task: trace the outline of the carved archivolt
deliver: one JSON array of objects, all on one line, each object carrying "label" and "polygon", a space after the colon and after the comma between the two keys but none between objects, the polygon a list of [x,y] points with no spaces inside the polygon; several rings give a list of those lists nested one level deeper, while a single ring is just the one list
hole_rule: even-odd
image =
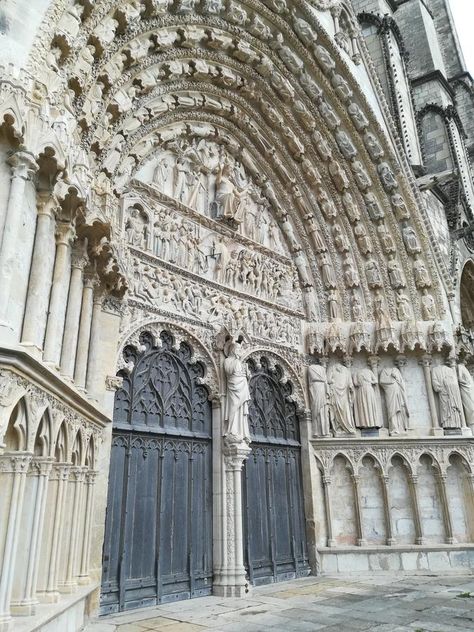
[{"label": "carved archivolt", "polygon": [[[30,77],[24,84],[37,93],[43,80],[61,112],[60,120],[46,122],[45,133],[70,140],[63,155],[78,154],[73,144],[82,139],[84,168],[72,170],[67,176],[85,191],[93,184],[95,197],[112,223],[116,223],[112,190],[118,193],[169,138],[190,134],[190,125],[212,124],[227,152],[244,144],[252,161],[259,166],[264,192],[282,228],[288,217],[298,241],[290,248],[303,285],[315,285],[321,305],[318,317],[324,320],[355,320],[352,309],[353,296],[371,315],[374,290],[385,293],[392,318],[400,319],[396,296],[402,294],[413,307],[413,318],[431,320],[431,315],[423,305],[423,293],[428,294],[438,318],[444,311],[424,227],[407,178],[398,168],[398,162],[369,105],[347,70],[348,66],[317,20],[316,13],[300,2],[292,11],[286,2],[260,4],[252,0],[240,5],[230,2],[203,3],[202,7],[186,0],[173,5],[163,1],[150,3],[76,2],[63,13],[61,3],[55,4],[42,28],[41,40],[31,62],[38,69],[36,87]],[[19,104],[9,109],[16,134],[26,135]],[[381,280],[366,277],[366,264],[376,260]],[[338,2],[315,0],[317,9],[334,9],[339,16]],[[419,260],[427,272],[422,283],[411,268]],[[343,265],[359,269],[359,280],[343,276]],[[411,229],[421,247],[412,249],[403,235]],[[392,270],[398,265],[404,272],[403,284]],[[340,292],[335,292],[330,278],[336,278]],[[309,319],[318,312],[306,307]],[[313,225],[320,226],[321,237],[314,232]],[[117,225],[116,236],[126,227]],[[24,91],[23,105],[29,100]]]},{"label": "carved archivolt", "polygon": [[177,349],[182,342],[188,343],[192,351],[191,363],[199,362],[203,365],[205,372],[201,382],[209,388],[210,399],[218,399],[222,392],[218,368],[214,359],[209,350],[211,347],[210,336],[207,340],[209,348],[202,342],[203,337],[202,332],[193,332],[189,329],[177,325],[173,322],[162,320],[156,321],[143,322],[138,328],[134,328],[132,332],[127,332],[123,337],[119,347],[117,367],[118,372],[125,371],[129,373],[134,369],[133,364],[124,357],[124,350],[130,346],[140,351],[142,346],[141,335],[145,333],[151,333],[156,345],[160,346],[160,335],[164,330],[173,335],[174,345]]}]

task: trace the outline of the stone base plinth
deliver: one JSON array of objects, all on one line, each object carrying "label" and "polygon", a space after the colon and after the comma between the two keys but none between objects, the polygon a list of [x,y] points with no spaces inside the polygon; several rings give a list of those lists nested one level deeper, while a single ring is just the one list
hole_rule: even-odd
[{"label": "stone base plinth", "polygon": [[321,573],[354,573],[367,572],[374,573],[399,571],[397,572],[415,573],[432,572],[437,573],[472,574],[474,570],[474,545],[448,545],[418,546],[414,545],[400,546],[386,546],[368,547],[363,550],[356,546],[350,547],[330,548],[326,547],[319,549]]}]

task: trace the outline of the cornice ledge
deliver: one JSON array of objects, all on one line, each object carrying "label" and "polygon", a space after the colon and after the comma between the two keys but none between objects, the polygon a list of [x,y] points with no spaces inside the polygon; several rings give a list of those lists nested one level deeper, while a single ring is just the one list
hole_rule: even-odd
[{"label": "cornice ledge", "polygon": [[27,379],[79,413],[92,422],[104,427],[108,425],[111,421],[110,417],[96,407],[78,391],[63,380],[56,374],[26,352],[20,349],[13,349],[0,346],[0,367],[14,372]]}]

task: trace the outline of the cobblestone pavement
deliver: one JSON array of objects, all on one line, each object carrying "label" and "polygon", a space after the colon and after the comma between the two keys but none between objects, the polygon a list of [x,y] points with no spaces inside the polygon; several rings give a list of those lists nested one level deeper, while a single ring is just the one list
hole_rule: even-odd
[{"label": "cobblestone pavement", "polygon": [[308,578],[254,589],[249,599],[225,599],[217,597],[208,597],[154,607],[101,618],[90,623],[85,632],[202,632],[210,630],[217,632],[317,632],[357,632],[361,631],[396,632],[474,632],[474,576],[451,576],[420,575],[405,577],[385,575]]}]

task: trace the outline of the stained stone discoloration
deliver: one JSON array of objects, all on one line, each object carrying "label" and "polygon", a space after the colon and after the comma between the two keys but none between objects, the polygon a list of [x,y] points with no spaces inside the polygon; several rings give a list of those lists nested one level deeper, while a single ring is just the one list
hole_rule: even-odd
[{"label": "stained stone discoloration", "polygon": [[128,613],[91,622],[84,632],[142,632],[146,631],[181,632],[219,631],[234,632],[265,632],[269,630],[292,632],[414,632],[465,632],[474,630],[474,581],[464,576],[413,575],[402,579],[395,574],[382,574],[376,579],[363,573],[357,577],[308,578],[284,584],[258,588],[253,591],[251,599],[231,599],[227,601],[214,597],[177,604],[169,604],[137,613]]}]

